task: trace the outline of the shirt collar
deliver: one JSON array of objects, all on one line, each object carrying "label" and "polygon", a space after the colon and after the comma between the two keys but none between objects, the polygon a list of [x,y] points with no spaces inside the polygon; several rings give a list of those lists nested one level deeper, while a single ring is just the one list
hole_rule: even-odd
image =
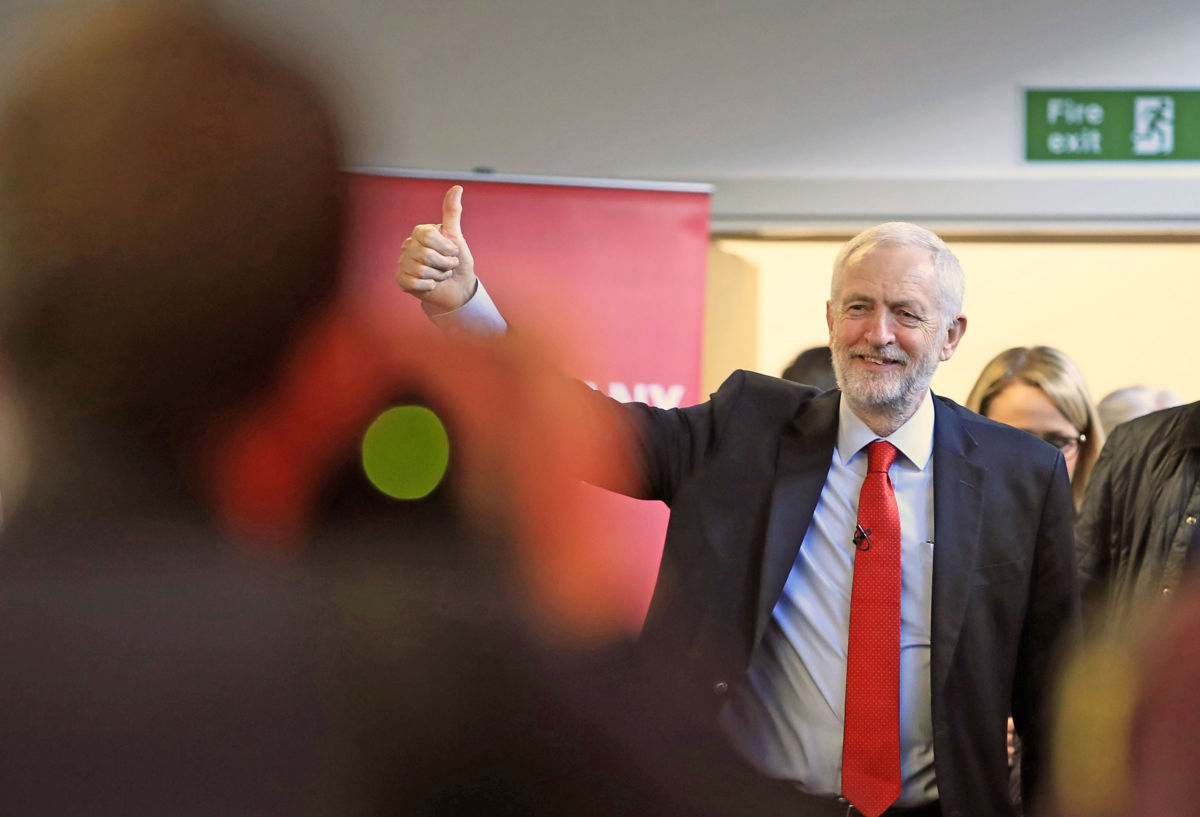
[{"label": "shirt collar", "polygon": [[846,464],[869,443],[877,439],[884,439],[890,442],[919,470],[924,470],[932,454],[935,412],[932,393],[927,390],[916,412],[902,425],[888,437],[880,438],[850,409],[845,399],[840,400],[837,444],[836,449],[842,463]]}]

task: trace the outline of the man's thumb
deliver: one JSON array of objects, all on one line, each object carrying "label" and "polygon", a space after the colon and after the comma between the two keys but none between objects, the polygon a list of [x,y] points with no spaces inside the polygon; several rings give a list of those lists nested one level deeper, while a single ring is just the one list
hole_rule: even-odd
[{"label": "man's thumb", "polygon": [[462,238],[461,226],[462,204],[462,198],[463,188],[459,185],[454,185],[447,192],[444,199],[442,209],[442,221],[440,227],[441,232],[448,238],[457,239]]}]

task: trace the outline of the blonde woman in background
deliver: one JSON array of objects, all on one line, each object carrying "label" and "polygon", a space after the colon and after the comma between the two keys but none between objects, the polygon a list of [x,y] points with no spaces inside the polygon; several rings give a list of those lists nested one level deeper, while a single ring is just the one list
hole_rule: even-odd
[{"label": "blonde woman in background", "polygon": [[[984,368],[967,399],[966,407],[986,417],[1032,433],[1059,449],[1064,456],[1077,511],[1081,507],[1088,481],[1105,439],[1097,409],[1079,369],[1067,355],[1051,346],[1012,347],[993,358]],[[1011,717],[1008,726],[1010,765],[1010,795],[1020,810],[1020,746],[1015,737]]]},{"label": "blonde woman in background", "polygon": [[1057,447],[1064,454],[1077,510],[1082,503],[1088,481],[1105,439],[1096,406],[1079,369],[1067,355],[1051,346],[1013,347],[999,354],[986,365],[970,393],[965,406],[988,418],[1028,431]]}]

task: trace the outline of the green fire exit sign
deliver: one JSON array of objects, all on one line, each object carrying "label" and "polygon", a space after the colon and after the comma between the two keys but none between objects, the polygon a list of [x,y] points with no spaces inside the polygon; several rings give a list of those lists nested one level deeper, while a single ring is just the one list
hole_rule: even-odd
[{"label": "green fire exit sign", "polygon": [[1124,90],[1068,89],[1063,90],[1025,89],[1026,126],[1026,160],[1034,161],[1200,161],[1200,89]]}]

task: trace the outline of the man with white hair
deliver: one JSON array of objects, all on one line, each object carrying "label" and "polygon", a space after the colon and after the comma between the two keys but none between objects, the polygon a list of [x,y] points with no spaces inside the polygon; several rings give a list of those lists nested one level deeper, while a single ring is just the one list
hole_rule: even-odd
[{"label": "man with white hair", "polygon": [[[835,261],[827,319],[839,390],[828,392],[738,370],[702,405],[670,410],[612,404],[636,430],[640,484],[628,493],[668,503],[672,512],[655,593],[641,639],[644,648],[677,672],[673,695],[690,697],[745,762],[767,780],[760,802],[732,804],[743,814],[1000,816],[1009,814],[1005,725],[1011,711],[1026,746],[1026,798],[1036,788],[1056,640],[1078,628],[1078,602],[1072,546],[1072,501],[1064,460],[1054,448],[1017,430],[988,421],[929,391],[936,367],[953,355],[968,323],[962,313],[963,275],[956,257],[936,235],[915,225],[893,222],[866,231],[847,242]],[[500,333],[506,327],[475,275],[473,258],[461,231],[461,187],[447,192],[441,225],[419,225],[405,242],[397,279],[439,324]]]}]

